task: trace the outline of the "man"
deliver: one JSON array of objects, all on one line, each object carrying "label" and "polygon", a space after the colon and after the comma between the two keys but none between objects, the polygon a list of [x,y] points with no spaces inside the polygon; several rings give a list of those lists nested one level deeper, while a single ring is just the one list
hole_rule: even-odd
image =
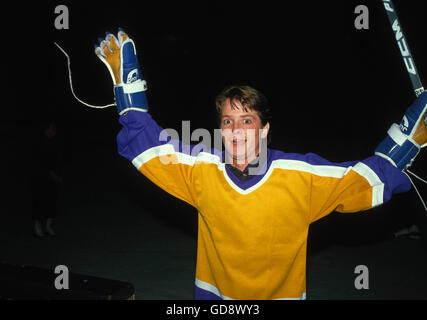
[{"label": "man", "polygon": [[163,130],[150,116],[145,93],[146,88],[137,59],[134,42],[121,29],[116,37],[109,33],[94,51],[108,68],[113,79],[116,102],[123,127],[117,138],[119,153],[130,160],[139,171],[170,194],[194,206],[199,213],[198,247],[195,288],[195,299],[306,299],[306,250],[309,225],[335,210],[339,212],[352,212],[370,209],[389,200],[393,194],[410,190],[410,182],[402,170],[406,169],[427,140],[427,130],[424,120],[427,97],[424,93],[408,110],[404,127],[393,125],[386,138],[378,147],[375,155],[362,161],[334,164],[314,154],[292,154],[265,148],[269,129],[267,101],[261,93],[251,87],[237,86],[227,88],[217,96],[216,103],[220,118],[225,151],[194,152],[194,148],[185,148],[181,141],[159,139]]}]

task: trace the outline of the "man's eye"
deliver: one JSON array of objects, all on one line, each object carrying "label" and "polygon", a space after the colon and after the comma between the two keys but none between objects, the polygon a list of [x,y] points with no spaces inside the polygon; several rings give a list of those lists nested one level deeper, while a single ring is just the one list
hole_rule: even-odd
[{"label": "man's eye", "polygon": [[244,119],[243,122],[245,124],[251,124],[252,123],[250,119]]},{"label": "man's eye", "polygon": [[227,119],[226,119],[222,122],[226,125],[227,125],[231,123],[231,120]]}]

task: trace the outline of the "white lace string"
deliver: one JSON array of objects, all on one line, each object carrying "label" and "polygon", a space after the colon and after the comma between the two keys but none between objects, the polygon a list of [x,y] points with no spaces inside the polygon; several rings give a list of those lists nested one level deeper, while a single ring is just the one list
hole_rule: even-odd
[{"label": "white lace string", "polygon": [[67,60],[69,76],[69,79],[71,91],[76,100],[77,100],[81,103],[89,107],[94,108],[101,109],[113,106],[117,106],[116,105],[115,103],[101,106],[93,105],[87,103],[78,98],[74,92],[72,82],[71,70],[70,65],[70,58],[68,54],[66,53],[64,49],[55,42],[54,43],[63,53],[66,56]]},{"label": "white lace string", "polygon": [[[427,212],[427,207],[419,192],[409,175],[404,171],[402,172],[405,173],[409,179],[421,202],[426,212]],[[426,182],[426,181],[417,176],[413,173],[407,170],[410,173],[415,176],[419,179],[424,182]]]},{"label": "white lace string", "polygon": [[427,181],[423,179],[414,173],[408,170],[406,170],[406,171],[421,181],[427,184]]}]

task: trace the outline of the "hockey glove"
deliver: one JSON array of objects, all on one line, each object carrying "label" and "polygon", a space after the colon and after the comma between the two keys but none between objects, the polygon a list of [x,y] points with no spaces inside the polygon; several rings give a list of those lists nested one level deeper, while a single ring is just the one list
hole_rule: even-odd
[{"label": "hockey glove", "polygon": [[107,67],[113,80],[115,99],[119,114],[121,115],[130,110],[147,111],[148,107],[145,91],[147,90],[146,81],[142,79],[141,70],[137,58],[135,44],[122,29],[119,29],[117,37],[110,33],[106,33],[105,39],[99,38],[100,43],[97,47],[95,44],[95,53]]},{"label": "hockey glove", "polygon": [[386,137],[375,150],[375,154],[387,159],[395,166],[401,170],[407,170],[419,152],[421,148],[427,146],[427,91],[423,91],[414,102],[407,110],[401,121],[400,125],[393,124],[388,131]]}]

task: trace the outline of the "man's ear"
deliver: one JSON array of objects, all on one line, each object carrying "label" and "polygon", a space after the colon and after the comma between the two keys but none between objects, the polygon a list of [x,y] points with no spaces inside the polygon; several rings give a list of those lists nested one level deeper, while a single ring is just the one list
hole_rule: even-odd
[{"label": "man's ear", "polygon": [[270,127],[270,123],[268,121],[267,123],[261,130],[261,138],[263,139],[267,138]]}]

